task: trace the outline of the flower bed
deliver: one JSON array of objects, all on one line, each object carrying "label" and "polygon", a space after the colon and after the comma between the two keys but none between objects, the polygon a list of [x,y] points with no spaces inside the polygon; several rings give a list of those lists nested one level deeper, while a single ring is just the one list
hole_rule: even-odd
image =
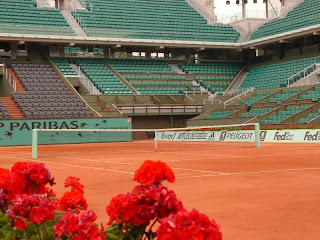
[{"label": "flower bed", "polygon": [[105,208],[110,219],[107,225],[102,223],[99,225],[95,223],[97,217],[95,213],[88,208],[84,193],[84,187],[78,178],[70,176],[65,181],[65,187],[69,189],[59,199],[51,188],[55,183],[50,171],[41,163],[23,162],[15,163],[11,170],[0,168],[0,239],[11,239],[42,240],[59,239],[88,240],[148,240],[152,239],[165,240],[187,240],[192,239],[215,240],[221,240],[220,224],[195,210],[188,211],[183,207],[183,203],[179,201],[174,191],[168,189],[163,183],[166,180],[172,184],[175,180],[174,172],[164,163],[147,160],[135,173],[134,178],[139,184],[130,192],[118,195],[111,199],[110,204]]}]

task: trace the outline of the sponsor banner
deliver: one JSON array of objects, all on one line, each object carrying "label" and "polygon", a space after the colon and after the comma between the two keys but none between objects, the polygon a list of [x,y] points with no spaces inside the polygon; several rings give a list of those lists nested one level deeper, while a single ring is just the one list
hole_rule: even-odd
[{"label": "sponsor banner", "polygon": [[[240,130],[238,131],[213,131],[215,132],[207,131],[195,131],[157,132],[156,139],[159,141],[213,141],[236,142],[255,142],[255,130]],[[291,142],[295,143],[312,142],[316,142],[320,143],[320,129],[291,129],[287,130],[260,130],[260,142]]]},{"label": "sponsor banner", "polygon": [[219,137],[216,137],[217,132],[201,131],[168,131],[164,132],[157,132],[155,137],[157,141],[194,141],[218,141]]},{"label": "sponsor banner", "polygon": [[203,142],[210,141],[214,141],[237,142],[254,142],[255,140],[254,130],[248,130],[246,131],[177,131],[173,132],[169,131],[165,132],[157,132],[156,140],[160,141],[205,141]]},{"label": "sponsor banner", "polygon": [[220,131],[219,134],[219,141],[232,142],[255,142],[255,131],[253,130],[248,130],[244,131]]},{"label": "sponsor banner", "polygon": [[284,129],[282,130],[261,130],[260,133],[260,141],[263,142],[297,142],[295,143],[304,142],[316,142],[320,143],[320,129],[287,129],[289,130]]},{"label": "sponsor banner", "polygon": [[40,132],[38,138],[39,144],[56,144],[67,143],[90,142],[100,142],[113,141],[113,139],[120,141],[120,140],[131,141],[132,137],[131,133],[119,134],[116,136],[108,136],[103,132],[96,131],[94,135],[91,131],[87,133],[79,131],[83,129],[132,129],[131,118],[85,118],[81,119],[48,119],[16,120],[0,120],[0,146],[4,146],[31,145],[32,129],[69,129],[80,130],[77,132],[66,132],[62,133],[52,132]]}]

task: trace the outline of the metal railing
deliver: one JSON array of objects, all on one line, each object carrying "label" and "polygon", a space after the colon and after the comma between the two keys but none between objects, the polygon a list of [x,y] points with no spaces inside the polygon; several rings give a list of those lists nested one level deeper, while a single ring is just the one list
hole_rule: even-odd
[{"label": "metal railing", "polygon": [[288,87],[292,84],[299,80],[302,80],[306,78],[307,76],[307,84],[308,86],[309,74],[312,72],[316,70],[317,64],[318,63],[313,63],[313,64],[309,66],[304,69],[293,75],[287,79],[287,87]]},{"label": "metal railing", "polygon": [[8,70],[7,66],[4,64],[2,64],[3,69],[3,73],[6,78],[10,83],[12,86],[14,91],[16,92],[17,88],[16,85],[16,81],[13,77],[12,75]]},{"label": "metal railing", "polygon": [[241,93],[245,92],[253,88],[245,88],[243,89],[234,89],[228,90],[223,93],[223,97],[224,96],[227,94],[232,95],[232,94]]},{"label": "metal railing", "polygon": [[76,20],[85,33],[87,34],[87,25],[84,18],[80,18],[82,17],[78,14],[76,13],[78,12],[74,11],[72,12],[71,12],[73,16]]},{"label": "metal railing", "polygon": [[[228,16],[222,13],[217,12],[216,14],[215,12],[215,19],[210,19],[210,23],[214,23],[212,22],[223,24],[229,24],[245,19],[266,19],[266,12],[263,10],[246,10],[245,13],[245,18],[243,18],[243,13],[241,12],[239,12],[231,16]],[[268,19],[273,20],[271,19],[279,18],[280,14],[280,11],[277,9],[273,10],[270,10],[268,13]]]},{"label": "metal railing", "polygon": [[247,91],[242,92],[239,94],[229,99],[224,102],[224,108],[229,104],[241,98],[254,91],[256,89],[253,87],[246,90]]},{"label": "metal railing", "polygon": [[203,106],[201,105],[185,105],[181,106],[118,106],[119,111],[124,114],[170,114],[189,113],[202,113],[203,111]]},{"label": "metal railing", "polygon": [[79,79],[80,81],[83,85],[88,91],[90,94],[97,95],[102,95],[102,94],[96,87],[88,78],[83,72],[82,72],[80,67],[78,67],[78,73]]}]

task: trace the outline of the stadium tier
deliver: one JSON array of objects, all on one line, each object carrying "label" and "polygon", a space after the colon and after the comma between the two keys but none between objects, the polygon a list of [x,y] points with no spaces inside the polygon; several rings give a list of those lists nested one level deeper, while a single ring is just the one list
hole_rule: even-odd
[{"label": "stadium tier", "polygon": [[1,6],[0,11],[1,15],[0,22],[0,32],[5,33],[20,33],[27,34],[50,35],[61,35],[74,36],[76,35],[61,13],[58,9],[50,9],[38,8],[36,7],[37,3],[35,0],[0,0],[0,4]]},{"label": "stadium tier", "polygon": [[65,58],[51,58],[52,61],[61,72],[62,74],[68,76],[68,75],[75,76],[73,75],[78,75],[75,71],[71,66],[69,62],[69,59]]},{"label": "stadium tier", "polygon": [[233,111],[224,111],[220,112],[212,112],[211,115],[203,117],[205,118],[203,119],[217,119],[224,118],[229,115],[235,112]]},{"label": "stadium tier", "polygon": [[314,90],[310,91],[309,90],[306,94],[302,95],[299,96],[299,99],[312,99],[313,102],[318,102],[320,97],[320,87],[316,87]]},{"label": "stadium tier", "polygon": [[120,59],[107,59],[106,61],[128,81],[133,85],[140,94],[181,94],[192,89],[187,87],[193,85],[192,81],[188,80],[185,80],[185,75],[179,75],[167,62],[159,60]]},{"label": "stadium tier", "polygon": [[298,29],[318,24],[320,24],[320,19],[319,15],[320,9],[319,0],[304,0],[284,17],[274,20],[263,25],[257,30],[251,36],[250,40],[253,40],[274,35],[287,32]]},{"label": "stadium tier", "polygon": [[196,75],[195,80],[197,83],[205,88],[209,91],[213,93],[217,93],[220,94],[224,92],[230,84],[234,78],[232,77],[219,76],[217,77],[211,77],[197,76]]},{"label": "stadium tier", "polygon": [[299,121],[300,124],[305,124],[311,121],[311,120],[320,116],[320,109],[315,113],[311,113],[305,118],[301,118]]},{"label": "stadium tier", "polygon": [[220,25],[208,25],[206,20],[184,0],[157,0],[153,1],[143,0],[121,0],[116,3],[111,0],[91,0],[92,6],[92,11],[76,11],[77,19],[81,17],[80,25],[85,26],[86,32],[88,36],[145,39],[183,40],[196,41],[223,42],[236,42],[239,34],[235,29],[230,26]]},{"label": "stadium tier", "polygon": [[282,104],[283,101],[303,91],[307,89],[301,88],[303,89],[286,90],[284,90],[280,93],[267,99],[267,102],[277,102],[278,104]]},{"label": "stadium tier", "polygon": [[98,59],[74,58],[69,61],[74,61],[80,68],[83,72],[98,89],[104,94],[132,94],[132,92],[113,74],[102,61],[103,60]]},{"label": "stadium tier", "polygon": [[200,63],[179,63],[179,68],[183,71],[187,73],[194,74],[218,74],[229,75],[233,75],[237,74],[240,70],[242,64],[241,63],[223,62],[204,62]]},{"label": "stadium tier", "polygon": [[59,77],[54,72],[50,65],[44,62],[10,62],[6,64],[11,67],[17,76],[26,91],[24,92],[13,92],[12,97],[23,113],[28,118],[51,118],[74,117],[90,117],[92,116],[85,106],[73,95]]},{"label": "stadium tier", "polygon": [[[312,57],[299,59],[290,61],[282,61],[277,63],[273,63],[260,66],[255,66],[251,68],[248,74],[243,82],[240,87],[240,89],[246,89],[251,87],[255,87],[255,90],[260,90],[276,88],[285,87],[288,83],[288,79],[300,71],[310,66],[315,63],[320,63],[320,56],[315,56],[317,57]],[[295,77],[295,81],[299,80],[302,76],[300,75]],[[311,66],[309,72],[311,72],[314,70]]]},{"label": "stadium tier", "polygon": [[240,104],[245,104],[249,107],[250,106],[254,103],[270,95],[271,94],[273,93],[256,93],[251,97],[250,97],[245,100],[240,102]]},{"label": "stadium tier", "polygon": [[162,74],[166,73],[170,74],[177,73],[169,66],[167,62],[159,60],[152,60],[130,59],[107,59],[106,61],[116,70],[120,73],[162,73]]},{"label": "stadium tier", "polygon": [[286,110],[279,111],[277,115],[273,115],[269,117],[269,119],[260,121],[263,124],[275,124],[279,123],[287,118],[296,114],[301,111],[302,111],[308,107],[309,106],[288,106]]},{"label": "stadium tier", "polygon": [[0,119],[5,118],[3,119],[7,119],[11,118],[11,117],[7,109],[1,100],[0,101]]},{"label": "stadium tier", "polygon": [[246,113],[242,113],[241,117],[250,117],[261,116],[274,110],[274,108],[263,108],[259,109],[252,109],[248,112]]}]

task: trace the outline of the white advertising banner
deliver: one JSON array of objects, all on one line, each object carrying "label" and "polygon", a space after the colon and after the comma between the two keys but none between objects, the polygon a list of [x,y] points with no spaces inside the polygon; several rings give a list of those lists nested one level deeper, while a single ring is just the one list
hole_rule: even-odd
[{"label": "white advertising banner", "polygon": [[253,142],[255,141],[254,130],[248,130],[244,131],[184,131],[177,131],[173,132],[169,131],[165,132],[157,132],[156,139],[158,141],[215,141],[238,142]]},{"label": "white advertising banner", "polygon": [[295,143],[304,142],[316,142],[320,143],[320,129],[289,129],[287,130],[285,129],[281,130],[261,130],[260,133],[260,138],[261,142],[297,142]]},{"label": "white advertising banner", "polygon": [[[206,142],[210,141],[237,142],[255,142],[255,130],[239,130],[237,131],[177,131],[157,132],[156,137],[156,141],[192,141],[197,142],[202,141]],[[320,129],[285,129],[281,130],[260,130],[260,142],[293,142],[297,143],[301,142],[316,142],[320,143]]]}]

